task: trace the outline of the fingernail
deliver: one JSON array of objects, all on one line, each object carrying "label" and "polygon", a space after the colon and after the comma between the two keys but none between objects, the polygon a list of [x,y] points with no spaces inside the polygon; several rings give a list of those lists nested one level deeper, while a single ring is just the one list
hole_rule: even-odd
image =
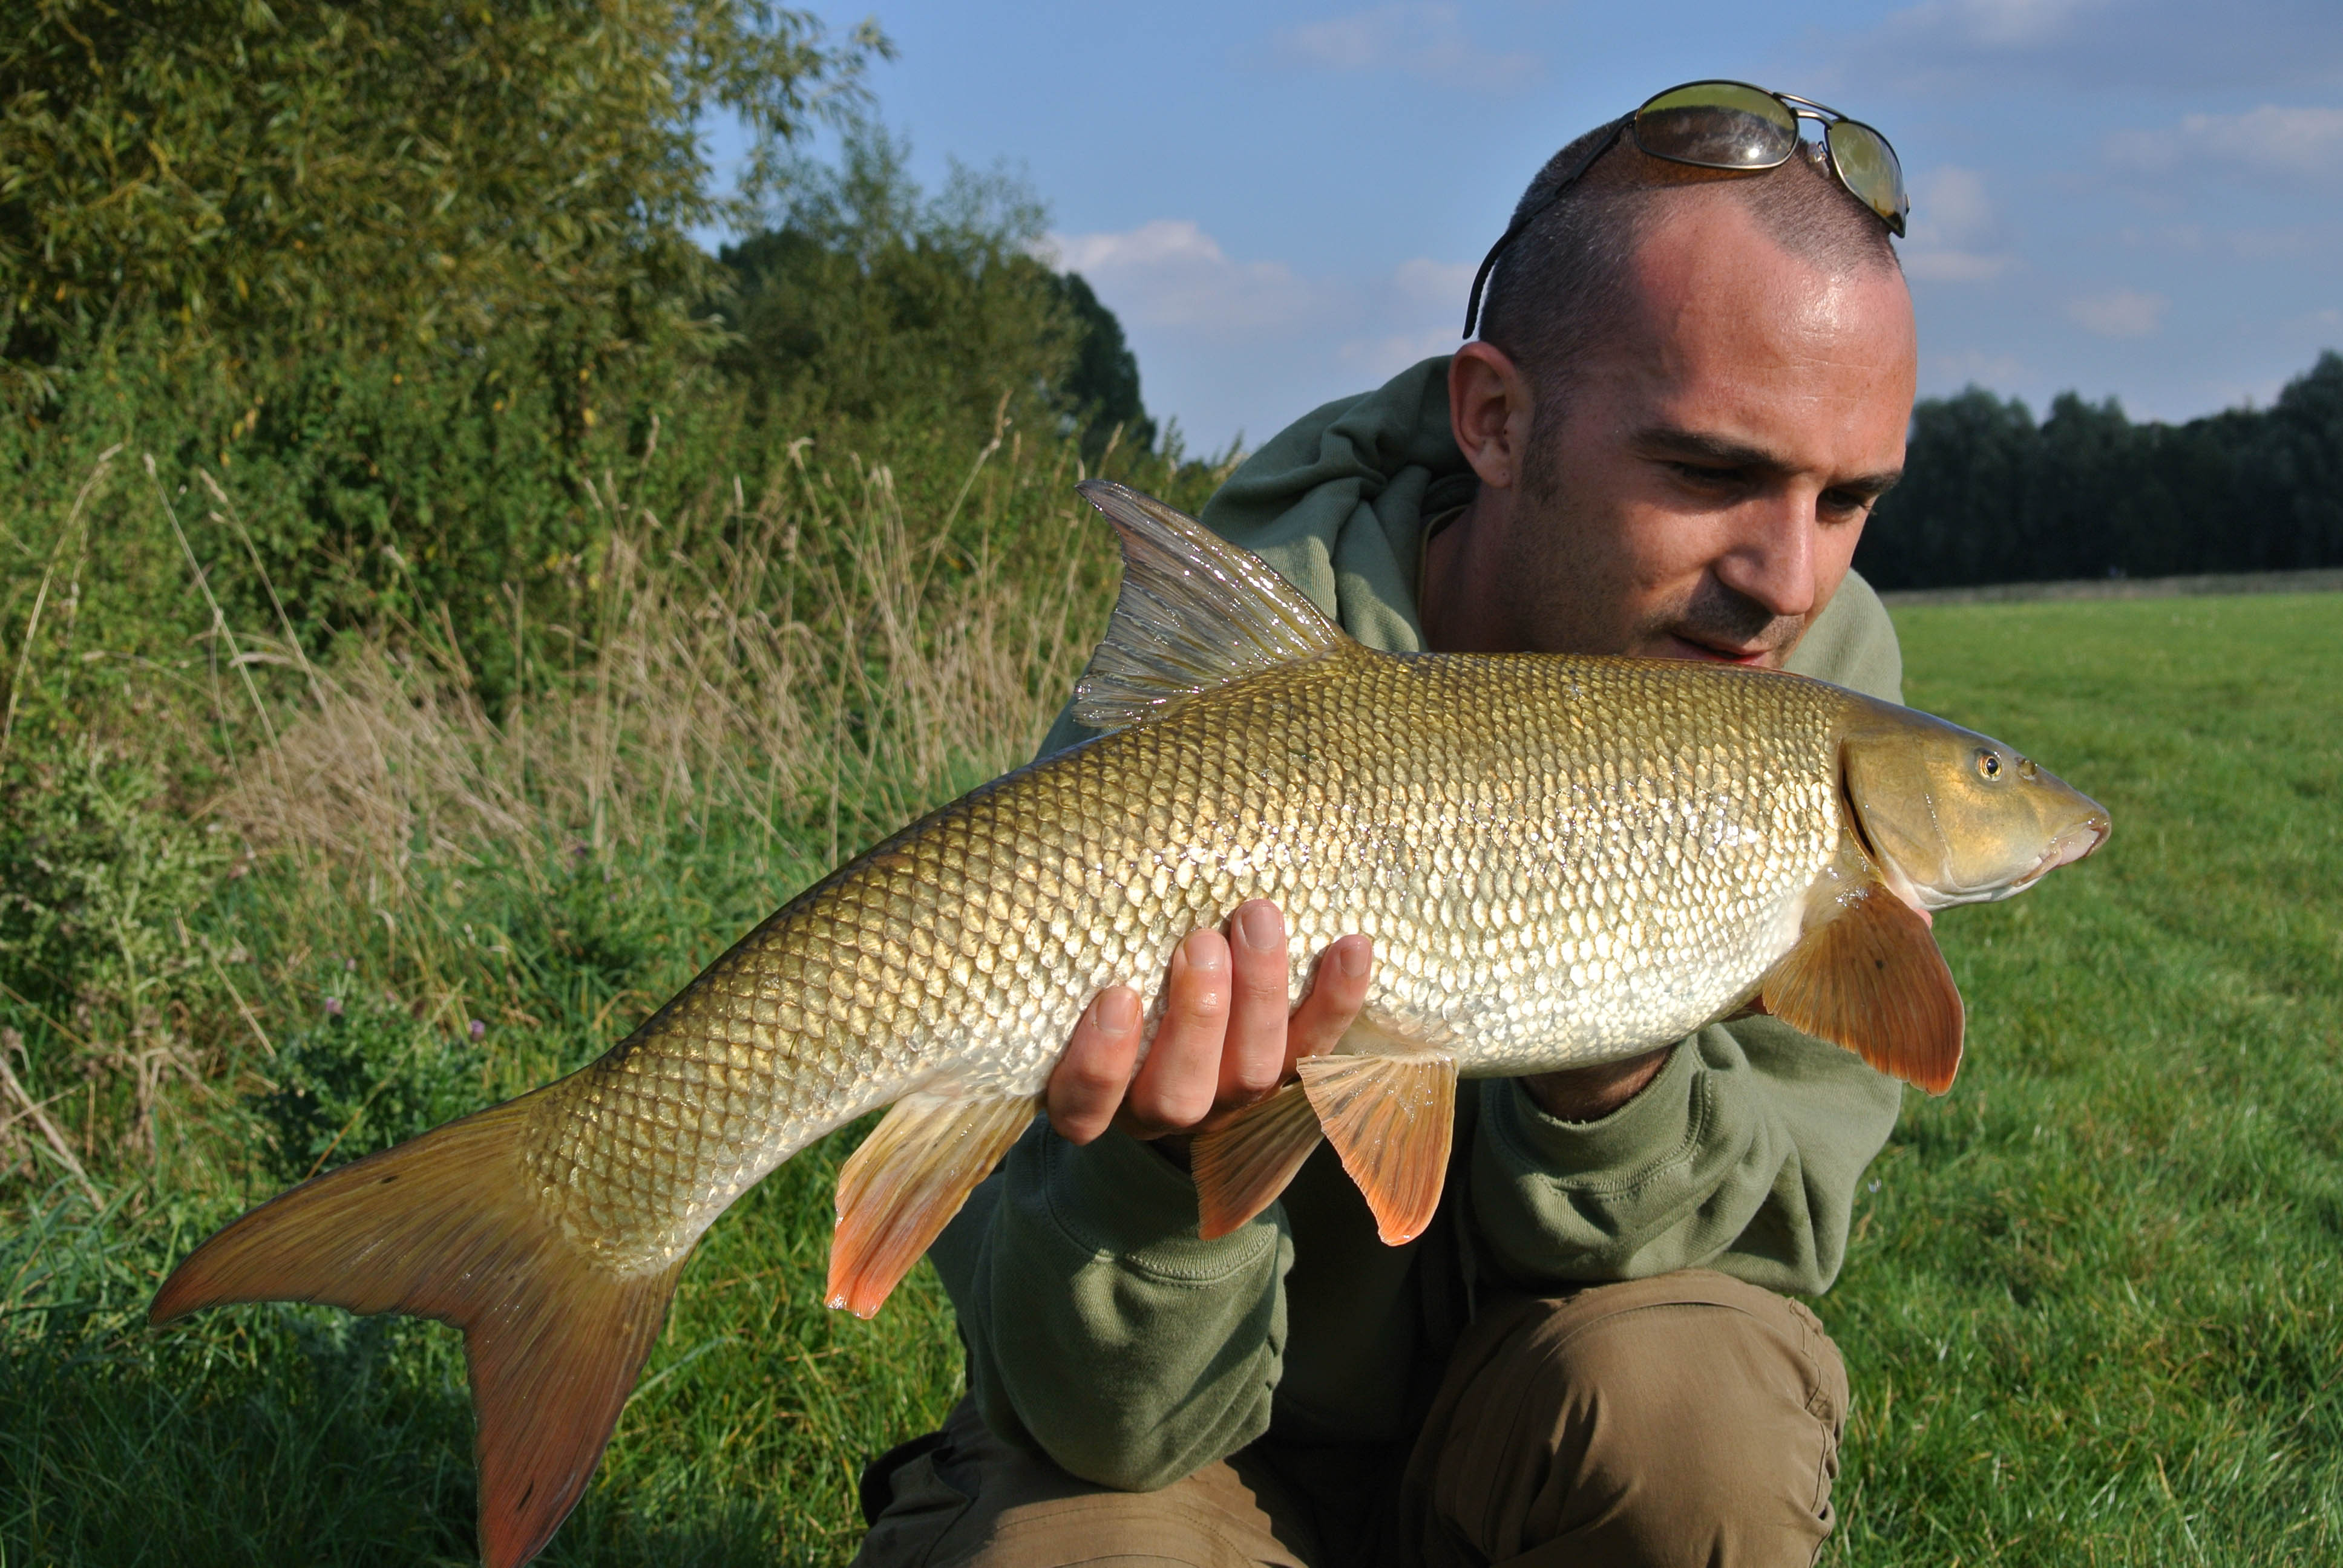
[{"label": "fingernail", "polygon": [[1240,910],[1236,922],[1239,935],[1248,948],[1257,951],[1272,951],[1282,945],[1280,925],[1274,907],[1262,903],[1253,903]]},{"label": "fingernail", "polygon": [[1363,942],[1343,942],[1336,948],[1336,959],[1341,970],[1346,977],[1353,979],[1363,978],[1368,973],[1371,960],[1371,950],[1368,944]]},{"label": "fingernail", "polygon": [[1102,995],[1095,1001],[1093,1011],[1094,1021],[1101,1030],[1111,1033],[1127,1032],[1138,1027],[1139,1010],[1136,997],[1126,990],[1115,990]]},{"label": "fingernail", "polygon": [[1212,941],[1211,932],[1198,931],[1192,934],[1182,945],[1181,953],[1188,964],[1197,969],[1215,971],[1222,967],[1225,945]]}]

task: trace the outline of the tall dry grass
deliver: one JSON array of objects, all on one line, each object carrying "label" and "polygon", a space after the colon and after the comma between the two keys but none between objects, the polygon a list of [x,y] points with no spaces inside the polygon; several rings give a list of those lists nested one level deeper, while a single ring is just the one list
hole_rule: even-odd
[{"label": "tall dry grass", "polygon": [[[575,1052],[581,1027],[615,1032],[754,918],[822,869],[916,814],[1028,758],[1102,627],[1114,574],[1111,538],[1071,492],[1082,465],[1070,445],[997,438],[909,500],[889,464],[795,444],[769,475],[719,477],[664,517],[645,501],[657,430],[632,483],[607,472],[579,487],[598,523],[596,547],[560,565],[561,593],[506,588],[516,682],[493,704],[444,617],[389,620],[347,634],[330,651],[303,647],[280,608],[273,625],[232,625],[212,586],[260,560],[197,560],[179,513],[206,507],[211,538],[245,538],[234,483],[199,472],[200,494],[171,496],[132,463],[95,473],[85,489],[126,484],[167,518],[211,628],[167,658],[43,640],[36,626],[17,626],[10,706],[42,690],[43,660],[122,665],[122,683],[89,711],[53,713],[46,743],[80,748],[90,778],[115,778],[126,829],[88,873],[121,891],[139,833],[173,848],[159,900],[119,898],[107,927],[79,931],[122,960],[84,966],[66,1010],[11,992],[18,1071],[0,1084],[0,1161],[29,1179],[73,1149],[78,1172],[127,1160],[160,1173],[174,1136],[200,1166],[216,1153],[222,1111],[272,1089],[278,1045],[351,992],[458,1038],[506,1020],[570,1032],[565,1044],[525,1053],[524,1075]],[[528,904],[573,895],[581,877],[598,887],[598,921],[669,902],[679,881],[722,885],[695,906],[703,929],[643,938],[670,948],[582,1020],[546,1005],[547,962],[523,975]],[[548,921],[551,944],[575,943],[568,927]]]}]

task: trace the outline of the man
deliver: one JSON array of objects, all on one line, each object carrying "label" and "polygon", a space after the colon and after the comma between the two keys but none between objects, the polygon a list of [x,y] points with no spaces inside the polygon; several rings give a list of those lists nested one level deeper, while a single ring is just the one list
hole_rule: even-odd
[{"label": "man", "polygon": [[[1835,1346],[1793,1293],[1820,1293],[1837,1272],[1856,1182],[1896,1121],[1900,1091],[1849,1053],[1761,1018],[1715,1025],[1675,1045],[1614,1065],[1463,1087],[1447,1198],[1429,1232],[1403,1248],[1381,1247],[1363,1203],[1323,1149],[1270,1211],[1227,1238],[1200,1240],[1185,1137],[1272,1091],[1297,1055],[1332,1048],[1360,1008],[1373,966],[1363,937],[1330,948],[1290,1017],[1284,922],[1259,901],[1182,944],[1142,1066],[1139,997],[1120,987],[1092,1003],[1049,1089],[1049,1122],[1027,1135],[934,1249],[970,1349],[970,1393],[943,1431],[882,1459],[866,1478],[867,1564],[1061,1564],[1119,1558],[1183,1563],[1810,1563],[1826,1537],[1847,1385]],[[1900,468],[1916,374],[1912,310],[1886,233],[1902,229],[1901,180],[1875,132],[1838,121],[1821,159],[1798,145],[1800,106],[1731,84],[1678,89],[1563,149],[1533,183],[1497,251],[1480,337],[1363,397],[1318,409],[1246,461],[1204,511],[1206,523],[1264,556],[1363,640],[1383,648],[1634,654],[1785,667],[1896,699],[1901,668],[1885,613],[1848,568],[1865,518]],[[1774,148],[1717,147],[1718,130],[1774,135]],[[1062,718],[1048,750],[1083,737]]]}]

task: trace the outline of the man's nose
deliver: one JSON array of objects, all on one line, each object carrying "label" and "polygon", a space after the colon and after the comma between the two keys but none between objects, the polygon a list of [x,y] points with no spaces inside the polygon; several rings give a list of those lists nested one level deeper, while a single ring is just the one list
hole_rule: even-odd
[{"label": "man's nose", "polygon": [[1726,587],[1759,603],[1777,618],[1799,618],[1811,614],[1816,603],[1815,567],[1817,533],[1820,526],[1813,498],[1785,494],[1750,504],[1739,520],[1738,537],[1715,566],[1717,578]]}]

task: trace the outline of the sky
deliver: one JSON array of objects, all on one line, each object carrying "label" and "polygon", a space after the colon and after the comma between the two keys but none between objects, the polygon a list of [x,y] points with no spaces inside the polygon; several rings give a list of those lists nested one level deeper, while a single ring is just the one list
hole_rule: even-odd
[{"label": "sky", "polygon": [[[1664,87],[1703,77],[1739,78],[1822,101],[1879,127],[1899,151],[1913,194],[1912,232],[1901,248],[1919,320],[1923,397],[1978,384],[2042,408],[2060,390],[2118,398],[2133,417],[2177,420],[2274,396],[2328,347],[2343,348],[2343,2],[2311,0],[1922,0],[1916,5],[1621,5],[1613,0],[1292,5],[1187,0],[1182,5],[880,0],[812,7],[838,31],[872,15],[900,52],[871,75],[880,119],[910,141],[915,176],[940,186],[952,162],[1015,173],[1048,205],[1057,264],[1081,272],[1126,327],[1151,413],[1176,418],[1192,454],[1258,444],[1319,403],[1364,389],[1456,342],[1472,274],[1529,177],[1555,147]],[[718,128],[709,144],[720,168],[737,137]]]}]

